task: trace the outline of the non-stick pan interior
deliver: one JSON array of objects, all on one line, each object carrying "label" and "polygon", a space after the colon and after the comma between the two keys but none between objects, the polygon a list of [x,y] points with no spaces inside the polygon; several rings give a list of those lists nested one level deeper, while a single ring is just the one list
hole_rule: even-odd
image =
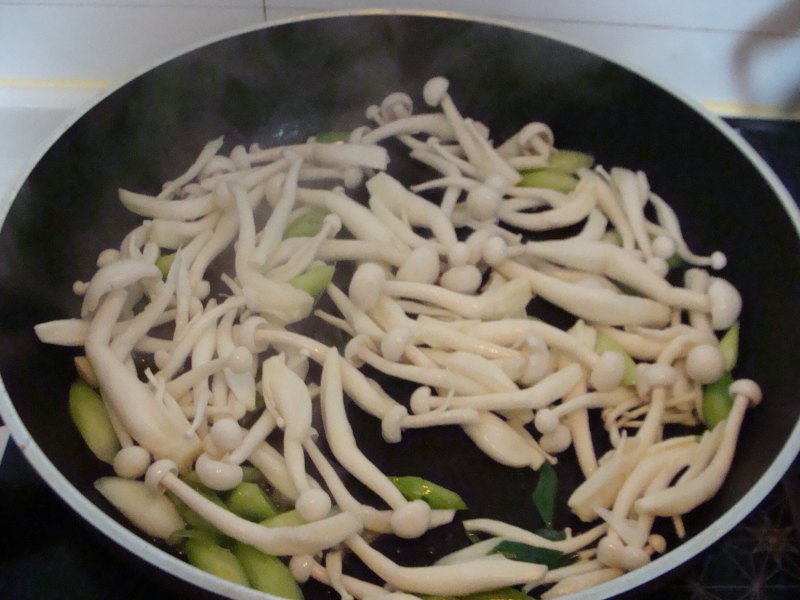
[{"label": "non-stick pan interior", "polygon": [[[800,376],[795,365],[800,277],[800,248],[796,231],[772,189],[752,162],[709,120],[650,81],[590,53],[541,36],[484,23],[418,16],[372,15],[309,20],[248,32],[201,48],[159,66],[118,89],[79,119],[49,150],[24,183],[0,233],[0,373],[20,419],[49,459],[81,492],[117,518],[92,488],[92,481],[108,471],[89,454],[69,420],[65,395],[74,375],[70,351],[39,344],[32,331],[37,322],[77,315],[80,301],[70,292],[73,280],[90,278],[98,252],[114,245],[138,222],[116,200],[117,187],[152,193],[191,163],[205,142],[224,134],[227,150],[239,143],[269,145],[301,141],[315,133],[352,128],[365,122],[364,109],[393,91],[407,91],[421,107],[420,89],[428,78],[442,74],[451,80],[450,92],[463,112],[487,124],[499,141],[532,120],[551,125],[558,147],[589,151],[605,167],[620,166],[646,171],[652,188],[676,209],[690,246],[701,254],[722,249],[730,261],[723,275],[736,285],[744,297],[739,375],[754,378],[764,387],[765,403],[748,414],[736,460],[725,486],[715,498],[685,519],[690,535],[701,531],[730,509],[767,471],[798,421]],[[458,429],[408,432],[400,445],[388,446],[380,440],[380,424],[353,408],[350,413],[362,447],[387,472],[422,475],[459,490],[470,507],[467,516],[495,516],[534,530],[541,526],[529,496],[536,480],[530,471],[500,467],[482,456]],[[460,528],[453,526],[416,541],[392,545],[390,555],[407,564],[419,564],[467,542]],[[557,468],[562,500],[578,482],[578,472],[566,455]],[[389,171],[413,179],[422,175],[396,154]],[[563,501],[555,519],[561,527],[572,524]],[[409,390],[395,388],[399,398]]]}]

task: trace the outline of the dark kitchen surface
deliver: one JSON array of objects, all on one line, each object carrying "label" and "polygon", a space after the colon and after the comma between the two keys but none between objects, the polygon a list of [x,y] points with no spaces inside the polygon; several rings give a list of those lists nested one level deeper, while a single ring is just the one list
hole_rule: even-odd
[{"label": "dark kitchen surface", "polygon": [[[199,591],[188,591],[117,547],[71,511],[37,475],[11,442],[0,466],[0,599],[41,600],[58,598],[151,600],[157,598],[204,598],[209,596]],[[752,514],[714,546],[658,582],[628,597],[653,600],[692,599],[746,599],[787,600],[800,598],[800,460],[796,460],[783,479]],[[784,183],[794,198],[800,198],[800,122],[730,119],[729,123],[763,156]]]}]

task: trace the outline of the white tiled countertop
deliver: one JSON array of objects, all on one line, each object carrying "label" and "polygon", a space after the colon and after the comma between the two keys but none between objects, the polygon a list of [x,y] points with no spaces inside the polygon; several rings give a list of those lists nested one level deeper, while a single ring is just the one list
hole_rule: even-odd
[{"label": "white tiled countertop", "polygon": [[800,0],[781,0],[498,0],[492,3],[479,0],[243,0],[0,0],[0,198],[6,197],[63,121],[110,89],[158,61],[218,36],[267,21],[322,11],[373,8],[429,9],[490,16],[561,36],[638,69],[720,113],[797,117],[800,98]]}]

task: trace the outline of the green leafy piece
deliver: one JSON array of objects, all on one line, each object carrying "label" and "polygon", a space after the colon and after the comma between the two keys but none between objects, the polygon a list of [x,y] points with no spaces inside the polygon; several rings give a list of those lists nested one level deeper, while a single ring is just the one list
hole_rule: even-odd
[{"label": "green leafy piece", "polygon": [[274,506],[265,492],[258,484],[243,481],[230,493],[226,501],[227,508],[235,514],[245,519],[255,522],[259,522],[274,516],[278,513]]},{"label": "green leafy piece", "polygon": [[551,569],[562,567],[572,563],[575,558],[560,551],[546,548],[535,547],[523,543],[505,540],[497,544],[491,553],[494,554],[502,554],[507,558],[513,560],[544,565]]},{"label": "green leafy piece", "polygon": [[740,326],[737,321],[724,335],[720,341],[719,346],[719,350],[723,357],[727,371],[732,371],[738,361],[738,355],[740,331]]},{"label": "green leafy piece", "polygon": [[550,541],[562,541],[566,539],[566,533],[562,530],[557,530],[550,528],[543,528],[533,532],[537,535],[541,537]]},{"label": "green leafy piece", "polygon": [[307,293],[316,299],[318,299],[330,283],[333,277],[334,269],[333,265],[323,265],[311,266],[306,272],[305,272],[293,278],[289,282],[292,286]]},{"label": "green leafy piece", "polygon": [[227,580],[241,585],[248,586],[249,582],[245,572],[241,564],[231,551],[207,540],[196,538],[185,541],[185,550],[188,560],[193,566]]},{"label": "green leafy piece", "polygon": [[257,590],[292,600],[303,600],[303,594],[288,568],[279,558],[264,553],[249,545],[238,543],[234,550],[234,554],[242,566],[252,587]]},{"label": "green leafy piece", "polygon": [[544,168],[522,172],[523,178],[517,185],[520,187],[528,187],[552,189],[558,191],[566,193],[571,191],[576,187],[578,180],[570,174],[556,170]]},{"label": "green leafy piece", "polygon": [[613,351],[621,354],[624,360],[625,370],[621,384],[625,386],[635,385],[637,376],[635,363],[631,357],[618,342],[605,334],[598,332],[596,337],[595,352],[599,355],[607,351]]},{"label": "green leafy piece", "polygon": [[167,545],[176,546],[182,544],[186,541],[192,539],[198,539],[222,546],[225,537],[216,532],[200,529],[187,528],[176,531],[169,536],[166,540]]},{"label": "green leafy piece", "polygon": [[545,462],[539,470],[539,475],[537,483],[533,493],[533,501],[543,521],[548,528],[552,528],[555,506],[557,487],[557,477],[555,471],[550,463]]},{"label": "green leafy piece", "polygon": [[176,253],[170,253],[168,254],[160,255],[156,260],[155,264],[161,272],[165,280],[173,263],[176,255]]},{"label": "green leafy piece", "polygon": [[276,515],[263,520],[260,524],[269,527],[289,527],[303,525],[308,522],[302,517],[298,511],[293,509]]},{"label": "green leafy piece", "polygon": [[466,504],[458,494],[444,487],[417,476],[393,476],[389,478],[408,501],[421,499],[435,509],[444,509],[463,510],[467,508]]},{"label": "green leafy piece", "polygon": [[553,150],[548,159],[548,168],[556,171],[560,171],[566,173],[576,173],[583,168],[590,168],[594,163],[594,156],[582,152],[571,150]]},{"label": "green leafy piece", "polygon": [[350,133],[345,131],[330,131],[319,134],[315,136],[317,142],[322,143],[328,143],[345,142],[349,141]]},{"label": "green leafy piece", "polygon": [[288,224],[283,234],[284,239],[299,237],[312,237],[318,234],[322,228],[323,222],[329,211],[322,207],[312,207],[309,211],[303,214]]},{"label": "green leafy piece", "polygon": [[729,386],[734,382],[731,374],[726,372],[720,379],[704,387],[702,403],[702,414],[703,420],[708,428],[712,429],[719,423],[727,418],[733,404],[733,399],[729,392]]},{"label": "green leafy piece", "polygon": [[111,464],[121,448],[119,441],[113,428],[104,402],[99,393],[83,380],[78,378],[69,388],[69,411],[72,419],[85,443],[96,457],[102,461]]}]

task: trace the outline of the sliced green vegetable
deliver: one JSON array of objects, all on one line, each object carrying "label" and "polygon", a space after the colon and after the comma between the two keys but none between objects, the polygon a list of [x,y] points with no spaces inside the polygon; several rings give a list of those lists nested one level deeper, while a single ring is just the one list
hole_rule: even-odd
[{"label": "sliced green vegetable", "polygon": [[492,551],[493,554],[499,553],[512,560],[540,564],[544,565],[551,569],[562,567],[567,565],[574,561],[574,557],[557,550],[535,547],[523,543],[505,540],[497,544]]},{"label": "sliced green vegetable", "polygon": [[543,528],[533,532],[537,535],[541,537],[550,541],[562,541],[566,539],[566,533],[562,530],[557,530],[549,528]]},{"label": "sliced green vegetable", "polygon": [[566,173],[576,173],[583,168],[590,168],[594,163],[594,156],[582,152],[571,150],[553,150],[548,159],[548,168],[556,171],[560,171]]},{"label": "sliced green vegetable", "polygon": [[595,352],[599,355],[607,351],[613,351],[622,355],[625,363],[625,370],[621,384],[625,386],[635,385],[637,377],[635,363],[629,354],[624,349],[621,345],[610,337],[602,333],[598,332],[596,337]]},{"label": "sliced green vegetable", "polygon": [[552,528],[557,490],[557,477],[555,471],[549,462],[545,462],[539,470],[539,474],[537,483],[533,493],[533,501],[543,521],[548,528]]},{"label": "sliced green vegetable", "polygon": [[188,560],[193,566],[227,580],[241,585],[248,586],[249,582],[246,574],[241,564],[231,551],[218,545],[206,540],[195,538],[186,541],[185,550]]},{"label": "sliced green vegetable", "polygon": [[389,478],[408,501],[421,499],[435,509],[442,509],[463,510],[467,508],[466,504],[458,494],[444,487],[417,476],[394,476]]},{"label": "sliced green vegetable", "polygon": [[283,238],[285,239],[297,237],[312,237],[318,234],[322,228],[323,222],[329,211],[322,207],[313,207],[307,212],[290,222],[284,231]]},{"label": "sliced green vegetable", "polygon": [[230,493],[226,501],[227,508],[235,514],[241,517],[254,522],[259,522],[274,516],[278,513],[269,498],[262,488],[257,483],[242,482]]},{"label": "sliced green vegetable", "polygon": [[328,143],[345,142],[349,141],[350,133],[345,131],[330,131],[319,134],[315,136],[317,142],[322,143]]},{"label": "sliced green vegetable", "polygon": [[197,539],[209,542],[220,546],[224,540],[224,536],[218,533],[200,529],[187,528],[176,531],[169,536],[166,540],[167,544],[174,546],[182,544],[186,541],[192,539]]},{"label": "sliced green vegetable", "polygon": [[333,265],[317,265],[310,268],[305,272],[293,278],[289,282],[292,286],[307,293],[317,300],[330,283],[333,277],[334,269]]},{"label": "sliced green vegetable", "polygon": [[733,383],[733,379],[730,373],[725,373],[720,379],[704,387],[702,403],[702,412],[703,420],[708,428],[712,429],[719,423],[727,418],[733,404],[733,400],[729,392],[729,387]]},{"label": "sliced green vegetable", "polygon": [[719,350],[723,357],[725,364],[726,370],[731,371],[735,366],[738,359],[738,355],[740,331],[740,326],[737,321],[725,334],[722,338],[719,344]]},{"label": "sliced green vegetable", "polygon": [[84,441],[95,456],[102,461],[111,464],[121,448],[119,441],[114,431],[105,405],[99,393],[83,380],[78,379],[69,388],[69,410],[71,417]]},{"label": "sliced green vegetable", "polygon": [[576,187],[578,180],[570,174],[555,170],[545,168],[528,171],[524,171],[522,180],[517,185],[520,187],[530,187],[551,189],[566,193],[571,191]]},{"label": "sliced green vegetable", "polygon": [[176,255],[176,253],[170,253],[168,254],[160,255],[156,260],[156,265],[161,272],[165,280],[173,263]]},{"label": "sliced green vegetable", "polygon": [[268,518],[261,522],[260,524],[268,527],[289,527],[303,525],[308,522],[302,517],[298,511],[293,509]]},{"label": "sliced green vegetable", "polygon": [[675,253],[667,259],[667,265],[670,270],[678,269],[686,265],[686,263],[683,259],[679,254]]},{"label": "sliced green vegetable", "polygon": [[[168,492],[166,493],[176,507],[181,516],[190,528],[197,529],[221,535],[218,529],[190,508],[181,500],[172,493]],[[193,482],[192,471],[181,478],[199,493],[222,508],[226,508],[225,504],[216,492],[210,490],[201,484]]]},{"label": "sliced green vegetable", "polygon": [[239,560],[246,574],[252,588],[267,593],[293,600],[303,600],[303,594],[288,568],[279,558],[264,553],[249,545],[238,543],[234,550],[235,557]]},{"label": "sliced green vegetable", "polygon": [[243,481],[253,483],[264,481],[266,480],[262,472],[256,468],[251,466],[242,466],[243,474]]}]

